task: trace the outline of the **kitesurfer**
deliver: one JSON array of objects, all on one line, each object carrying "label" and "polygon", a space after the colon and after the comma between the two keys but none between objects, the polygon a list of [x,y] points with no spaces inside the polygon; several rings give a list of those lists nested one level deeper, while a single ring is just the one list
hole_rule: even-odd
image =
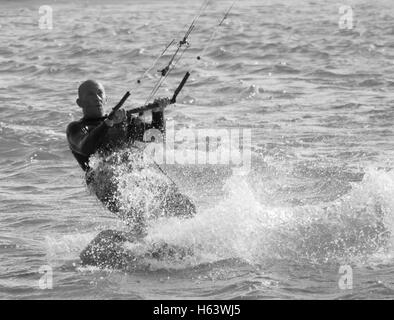
[{"label": "kitesurfer", "polygon": [[[144,133],[150,129],[156,129],[163,133],[165,132],[164,108],[171,102],[169,98],[159,98],[154,101],[155,106],[152,110],[152,122],[148,123],[122,109],[117,110],[111,118],[105,116],[104,111],[106,96],[103,84],[93,80],[87,80],[80,85],[76,102],[83,112],[83,116],[80,120],[71,122],[66,129],[68,143],[72,153],[81,167],[86,173],[86,184],[94,184],[95,180],[104,181],[96,178],[98,173],[90,169],[89,162],[90,155],[97,153],[104,157],[110,155],[120,149],[128,146],[130,142],[139,141],[143,142]],[[161,215],[172,216],[190,216],[195,214],[195,207],[188,197],[180,193],[177,187],[172,183],[170,190],[166,190],[160,205]],[[116,182],[104,178],[105,184],[100,188],[92,188],[96,195],[103,204],[111,211],[118,214],[124,219],[125,213],[121,211],[122,204],[116,196],[117,188]],[[128,222],[143,224],[141,208],[133,208],[132,212],[127,212]]]}]

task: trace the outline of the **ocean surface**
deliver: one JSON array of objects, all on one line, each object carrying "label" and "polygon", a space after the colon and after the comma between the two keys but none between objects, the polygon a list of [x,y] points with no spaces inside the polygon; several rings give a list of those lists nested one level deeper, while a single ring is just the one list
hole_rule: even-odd
[{"label": "ocean surface", "polygon": [[[102,229],[126,229],[122,222],[103,207],[86,186],[83,173],[68,148],[65,132],[68,123],[81,117],[81,111],[75,103],[78,85],[87,78],[102,81],[108,95],[107,112],[113,107],[128,89],[133,94],[126,108],[143,105],[158,78],[156,71],[170,61],[167,53],[138,85],[137,80],[173,38],[180,39],[198,11],[202,1],[125,1],[46,1],[53,13],[53,29],[39,28],[41,1],[0,1],[0,299],[392,299],[394,292],[394,108],[394,5],[392,0],[361,1],[281,0],[238,1],[221,27],[214,29],[231,5],[232,1],[212,1],[199,19],[189,40],[190,46],[157,95],[170,96],[186,71],[191,69],[191,76],[175,105],[167,108],[166,115],[178,129],[214,129],[251,130],[252,164],[248,175],[234,174],[231,167],[224,165],[169,165],[162,168],[198,206],[196,217],[188,220],[164,219],[150,223],[147,238],[150,243],[158,242],[193,248],[195,254],[187,259],[140,260],[136,271],[101,269],[81,265],[78,254]],[[343,15],[351,12],[354,20],[343,21]],[[216,29],[213,41],[208,40]]]}]

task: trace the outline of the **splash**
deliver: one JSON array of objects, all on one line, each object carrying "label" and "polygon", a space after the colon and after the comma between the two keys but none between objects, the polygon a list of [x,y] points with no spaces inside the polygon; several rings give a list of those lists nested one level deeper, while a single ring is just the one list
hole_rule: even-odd
[{"label": "splash", "polygon": [[362,182],[354,183],[350,192],[344,196],[334,201],[317,205],[290,207],[274,207],[260,203],[248,183],[246,176],[233,175],[226,183],[226,197],[220,203],[189,220],[163,219],[151,223],[148,234],[139,250],[143,252],[160,242],[175,247],[188,248],[194,253],[188,257],[183,256],[181,261],[176,261],[163,259],[162,263],[154,262],[157,267],[168,267],[168,262],[173,267],[183,267],[229,259],[240,259],[252,264],[263,264],[275,260],[314,264],[362,261],[375,254],[389,252],[392,245],[393,216],[394,202],[391,195],[394,185],[394,173],[379,170],[367,169]]},{"label": "splash", "polygon": [[[250,183],[251,176],[234,172],[225,182],[222,198],[190,219],[181,219],[175,216],[153,215],[147,217],[145,237],[127,241],[120,247],[124,253],[123,259],[128,259],[127,269],[143,268],[158,269],[181,269],[226,260],[240,260],[253,265],[262,265],[278,261],[305,264],[332,264],[367,261],[372,257],[390,254],[393,243],[394,203],[391,194],[394,187],[394,172],[367,168],[362,181],[351,183],[350,191],[333,201],[324,201],[311,205],[283,205],[259,198],[260,191]],[[92,162],[96,170],[103,170],[110,173],[120,187],[118,196],[127,213],[129,206],[146,201],[155,203],[161,185],[167,187],[171,184],[166,178],[154,171],[150,171],[147,163],[140,167],[141,163],[131,158],[136,155],[124,152],[116,155],[116,161],[104,164],[97,159]],[[103,175],[102,182],[109,179]],[[145,214],[153,212],[148,209]]]},{"label": "splash", "polygon": [[90,166],[92,169],[88,176],[88,185],[90,189],[110,210],[116,214],[127,223],[141,229],[145,228],[146,223],[150,220],[165,216],[186,216],[194,214],[195,207],[188,198],[180,193],[174,182],[161,170],[159,166],[140,149],[132,148],[117,151],[108,156],[103,156],[97,155],[90,160]]}]

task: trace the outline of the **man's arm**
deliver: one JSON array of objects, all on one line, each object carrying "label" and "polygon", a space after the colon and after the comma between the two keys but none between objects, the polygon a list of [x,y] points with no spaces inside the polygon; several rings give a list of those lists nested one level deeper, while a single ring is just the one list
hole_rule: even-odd
[{"label": "man's arm", "polygon": [[72,122],[67,128],[67,137],[71,150],[76,153],[89,157],[91,154],[95,153],[102,142],[105,136],[108,131],[108,125],[103,122],[89,132],[83,125],[77,122]]},{"label": "man's arm", "polygon": [[128,134],[130,139],[143,141],[144,134],[147,130],[154,129],[158,129],[163,135],[165,132],[165,124],[164,109],[171,101],[167,98],[161,98],[155,100],[154,104],[158,104],[156,108],[152,110],[152,119],[151,123],[144,122],[141,118],[133,117],[131,111],[130,113],[126,112],[129,125],[128,130]]},{"label": "man's arm", "polygon": [[160,130],[163,134],[165,131],[165,121],[164,112],[162,111],[152,111],[152,119],[151,124],[149,129],[154,128]]},{"label": "man's arm", "polygon": [[152,119],[151,123],[145,122],[139,117],[132,117],[132,115],[128,115],[128,135],[132,140],[136,140],[143,141],[143,136],[146,131],[151,129],[155,129],[159,130],[163,134],[165,131],[165,122],[163,110],[158,112],[152,112]]}]

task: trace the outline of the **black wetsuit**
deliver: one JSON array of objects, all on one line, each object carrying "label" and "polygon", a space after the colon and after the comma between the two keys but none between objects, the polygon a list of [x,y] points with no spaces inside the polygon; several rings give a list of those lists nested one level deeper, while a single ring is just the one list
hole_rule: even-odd
[{"label": "black wetsuit", "polygon": [[[89,157],[98,151],[104,155],[109,155],[114,151],[136,141],[143,141],[144,133],[150,129],[158,129],[161,133],[165,133],[165,123],[163,111],[152,112],[152,121],[150,124],[145,122],[140,119],[129,114],[124,122],[116,124],[112,127],[108,127],[104,122],[105,118],[93,119],[87,119],[83,118],[78,121],[70,123],[67,128],[67,137],[70,149],[81,167],[86,173],[86,181],[88,185],[94,185],[95,178],[95,174],[89,167]],[[172,184],[171,191],[166,192],[159,209],[167,215],[184,216],[191,216],[195,214],[196,210],[194,205],[188,197],[180,193],[176,186]],[[122,209],[122,204],[117,200],[116,195],[117,186],[113,182],[105,180],[105,192],[94,191],[99,200],[111,211],[119,215]],[[127,214],[137,218],[142,215],[137,209],[133,209]]]},{"label": "black wetsuit", "polygon": [[124,122],[116,124],[112,127],[108,127],[104,122],[105,118],[91,119],[87,119],[83,118],[78,121],[71,122],[67,128],[67,137],[70,149],[81,167],[84,171],[88,171],[89,167],[89,157],[97,151],[110,152],[131,142],[136,141],[143,141],[143,136],[146,130],[155,128],[164,133],[165,127],[165,123],[163,111],[152,112],[152,122],[149,124],[136,117],[129,114]]}]

